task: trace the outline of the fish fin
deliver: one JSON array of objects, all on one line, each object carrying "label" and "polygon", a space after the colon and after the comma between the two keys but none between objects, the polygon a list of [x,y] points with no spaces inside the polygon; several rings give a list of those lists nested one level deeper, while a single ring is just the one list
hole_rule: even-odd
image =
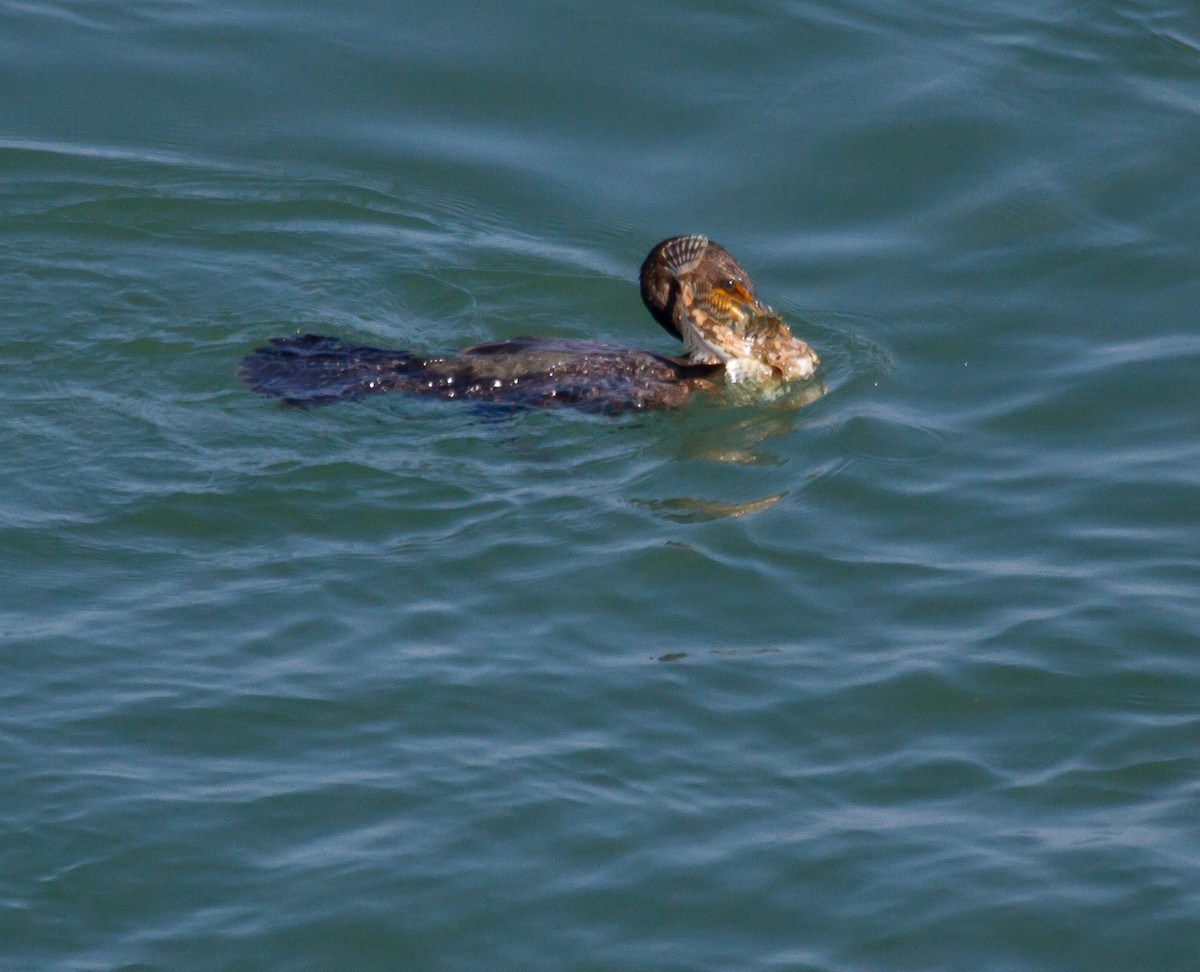
[{"label": "fish fin", "polygon": [[676,277],[694,271],[698,266],[709,243],[708,238],[702,235],[687,235],[674,238],[667,243],[663,250],[663,257],[667,271]]}]

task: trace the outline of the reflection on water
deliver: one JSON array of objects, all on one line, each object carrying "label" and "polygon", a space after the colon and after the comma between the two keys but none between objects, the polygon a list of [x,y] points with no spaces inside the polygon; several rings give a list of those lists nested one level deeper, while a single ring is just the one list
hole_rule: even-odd
[{"label": "reflection on water", "polygon": [[[720,403],[710,403],[690,409],[675,441],[675,461],[781,470],[772,483],[783,477],[790,485],[745,499],[745,477],[730,481],[728,488],[741,496],[679,495],[679,469],[671,475],[669,495],[636,499],[632,502],[672,522],[698,522],[747,517],[770,508],[799,487],[797,473],[785,469],[792,461],[789,448],[772,449],[771,442],[783,443],[796,432],[810,432],[830,419],[811,407],[865,381],[876,381],[894,368],[891,355],[880,345],[860,335],[856,328],[862,322],[823,314],[821,324],[804,323],[797,330],[817,348],[823,363],[815,380],[770,386],[730,384]],[[870,457],[917,458],[937,453],[941,439],[926,430],[902,422],[897,428],[876,429],[878,441],[873,451],[865,440],[860,454]],[[798,479],[807,482],[845,464],[842,458],[823,462],[805,470]],[[724,488],[719,478],[700,476],[707,491]],[[847,420],[840,411],[834,425],[841,428]]]},{"label": "reflection on water", "polygon": [[787,495],[785,491],[760,499],[738,503],[730,503],[685,497],[676,497],[660,500],[641,501],[640,505],[645,506],[666,519],[678,522],[695,522],[747,516],[772,506]]}]

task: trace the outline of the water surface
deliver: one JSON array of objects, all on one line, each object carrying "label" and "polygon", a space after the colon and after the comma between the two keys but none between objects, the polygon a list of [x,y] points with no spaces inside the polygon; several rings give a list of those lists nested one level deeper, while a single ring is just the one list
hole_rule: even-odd
[{"label": "water surface", "polygon": [[[380,969],[1195,970],[1200,950],[1199,414],[1200,13],[1183,3],[886,3],[846,0],[506,5],[132,2],[0,6],[0,415],[0,564],[0,956],[6,969]],[[822,355],[828,394],[814,402],[708,403],[676,413],[609,420],[563,412],[491,417],[465,407],[392,398],[308,411],[281,409],[239,387],[235,361],[267,336],[300,330],[424,351],[537,332],[674,349],[640,306],[633,278],[648,247],[677,232],[707,232],[742,259],[765,296]]]}]

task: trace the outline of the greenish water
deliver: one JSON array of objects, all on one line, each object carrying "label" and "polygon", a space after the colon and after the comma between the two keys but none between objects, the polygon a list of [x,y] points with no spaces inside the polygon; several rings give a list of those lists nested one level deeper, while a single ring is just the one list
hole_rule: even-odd
[{"label": "greenish water", "polygon": [[[1200,37],[1200,11],[1187,3],[726,2],[489,4],[96,2],[0,4],[0,770],[0,965],[6,970],[1111,970],[1200,969]],[[541,412],[497,420],[460,405],[389,398],[310,411],[282,410],[238,385],[235,361],[270,335],[308,329],[359,342],[434,351],[530,332],[674,349],[641,308],[633,278],[648,246],[677,232],[706,232],[741,258],[766,298],[821,352],[829,394],[814,403],[713,404],[626,420]]]}]

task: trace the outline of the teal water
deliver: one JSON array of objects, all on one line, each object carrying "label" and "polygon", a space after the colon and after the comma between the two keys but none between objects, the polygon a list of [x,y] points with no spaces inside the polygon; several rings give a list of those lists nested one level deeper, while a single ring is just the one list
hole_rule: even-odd
[{"label": "teal water", "polygon": [[[1200,8],[1184,3],[699,0],[483,4],[50,2],[0,4],[0,758],[0,966],[8,970],[1194,970],[1200,966]],[[432,351],[531,332],[674,349],[641,308],[633,278],[649,245],[677,232],[707,232],[742,259],[764,295],[822,355],[828,394],[814,402],[728,403],[615,420],[561,412],[490,418],[460,405],[388,398],[309,411],[282,410],[238,385],[235,361],[270,335],[308,329],[359,342]]]}]

